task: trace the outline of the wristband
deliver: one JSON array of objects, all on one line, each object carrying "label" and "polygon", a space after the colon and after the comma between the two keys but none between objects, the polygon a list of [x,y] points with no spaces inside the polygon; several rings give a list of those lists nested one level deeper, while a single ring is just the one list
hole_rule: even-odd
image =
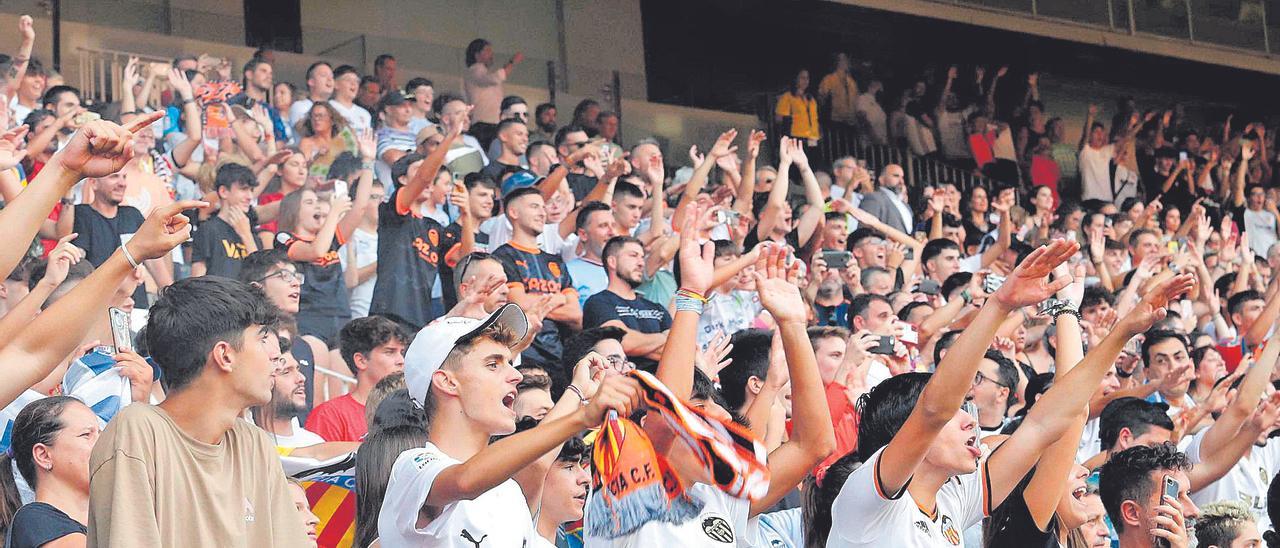
[{"label": "wristband", "polygon": [[700,315],[703,314],[705,302],[683,294],[677,294],[675,301],[675,309],[677,312],[682,311],[687,311],[696,313]]},{"label": "wristband", "polygon": [[124,257],[130,266],[136,269],[140,266],[139,262],[133,258],[126,245],[121,245],[120,248]]},{"label": "wristband", "polygon": [[590,402],[583,394],[579,388],[572,384],[571,384],[566,387],[566,390],[574,393],[580,400],[582,405],[586,405]]},{"label": "wristband", "polygon": [[705,303],[709,301],[709,299],[701,294],[697,292],[683,288],[679,288],[676,293],[677,296],[684,296],[700,302]]},{"label": "wristband", "polygon": [[372,171],[374,168],[374,162],[372,161],[363,161],[362,164],[362,169],[364,170],[368,170]]},{"label": "wristband", "polygon": [[1074,316],[1077,320],[1079,322],[1083,321],[1082,316],[1079,311],[1073,308],[1067,307],[1063,307],[1058,309],[1053,312],[1053,317],[1056,323],[1058,317],[1064,315],[1069,315]]},{"label": "wristband", "polygon": [[965,304],[971,304],[973,300],[973,297],[971,293],[968,289],[964,289],[961,293],[961,297]]}]

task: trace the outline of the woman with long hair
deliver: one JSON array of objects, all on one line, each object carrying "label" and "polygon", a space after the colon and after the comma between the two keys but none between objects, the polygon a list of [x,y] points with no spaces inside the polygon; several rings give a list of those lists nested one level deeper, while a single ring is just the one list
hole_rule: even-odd
[{"label": "woman with long hair", "polygon": [[300,307],[296,318],[300,334],[316,336],[332,349],[338,345],[338,331],[350,318],[347,282],[338,254],[340,246],[347,239],[338,226],[353,206],[347,195],[334,194],[330,197],[327,214],[316,191],[304,188],[286,196],[281,202],[276,243],[297,266],[304,279],[299,298]]},{"label": "woman with long hair", "polygon": [[311,180],[309,172],[307,156],[294,146],[286,149],[293,152],[280,166],[278,172],[268,183],[259,195],[256,210],[259,221],[260,249],[271,249],[274,239],[274,234],[278,228],[277,219],[279,214],[280,202],[284,197],[306,187]]},{"label": "woman with long hair", "polygon": [[967,191],[960,205],[962,220],[966,236],[966,248],[971,242],[975,244],[981,241],[982,237],[991,231],[994,227],[990,217],[990,196],[986,188],[982,186],[976,185]]},{"label": "woman with long hair", "polygon": [[816,157],[813,153],[820,136],[817,101],[809,91],[810,85],[810,76],[807,69],[799,69],[790,87],[778,98],[775,110],[775,121],[780,124],[787,123],[786,135],[802,141],[806,147],[805,152],[812,157]]},{"label": "woman with long hair", "polygon": [[350,130],[344,117],[326,102],[317,102],[312,106],[305,119],[298,124],[297,129],[300,140],[297,147],[310,162],[310,174],[320,177],[325,177],[332,162],[343,152],[357,153],[357,144],[354,133]]},{"label": "woman with long hair", "polygon": [[[35,401],[25,407],[16,417],[12,429],[12,459],[22,477],[35,492],[35,501],[18,509],[14,515],[6,536],[6,546],[17,548],[35,548],[62,539],[57,546],[86,546],[89,496],[89,460],[92,449],[100,434],[98,416],[78,399],[68,396],[56,396]],[[0,471],[0,476],[8,476],[8,459],[0,459],[5,469]]]},{"label": "woman with long hair", "polygon": [[1190,384],[1187,394],[1191,396],[1197,405],[1204,404],[1218,381],[1227,375],[1227,370],[1225,360],[1215,346],[1201,346],[1192,350],[1191,357],[1195,366],[1195,376]]},{"label": "woman with long hair", "polygon": [[355,473],[356,489],[356,533],[353,545],[358,548],[368,548],[378,537],[378,518],[394,462],[403,451],[424,446],[427,440],[426,432],[421,426],[400,425],[388,428],[368,436],[357,453]]}]

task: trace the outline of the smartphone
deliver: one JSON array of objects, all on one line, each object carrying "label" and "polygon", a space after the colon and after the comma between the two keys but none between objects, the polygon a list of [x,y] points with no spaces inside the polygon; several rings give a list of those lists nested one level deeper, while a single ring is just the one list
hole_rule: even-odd
[{"label": "smartphone", "polygon": [[914,345],[919,345],[919,338],[917,329],[911,324],[902,323],[903,331],[899,339],[904,343]]},{"label": "smartphone", "polygon": [[824,250],[822,254],[822,258],[828,269],[837,270],[843,270],[848,266],[849,262],[852,258],[851,252],[838,250]]},{"label": "smartphone", "polygon": [[[1163,496],[1177,500],[1179,495],[1180,485],[1171,475],[1165,475],[1163,481]],[[1169,543],[1166,539],[1155,538],[1153,541],[1153,546],[1164,548],[1169,548]],[[1158,502],[1163,504],[1163,498]]]},{"label": "smartphone", "polygon": [[133,351],[132,333],[130,323],[130,317],[129,313],[119,308],[109,307],[110,326],[115,347],[116,352],[127,351]]},{"label": "smartphone", "polygon": [[348,196],[349,186],[347,182],[342,180],[334,180],[334,194],[342,196]]},{"label": "smartphone", "polygon": [[884,355],[894,355],[895,338],[891,336],[880,336],[879,339],[878,345],[868,350],[868,353]]},{"label": "smartphone", "polygon": [[722,225],[726,225],[737,221],[740,216],[739,211],[728,209],[721,209],[716,212],[716,222]]},{"label": "smartphone", "polygon": [[1188,160],[1188,153],[1185,151],[1180,151],[1179,154],[1179,162],[1184,162]]},{"label": "smartphone", "polygon": [[1179,244],[1176,240],[1172,240],[1167,243],[1167,249],[1170,254],[1174,254],[1178,252],[1179,248]]},{"label": "smartphone", "polygon": [[938,295],[940,291],[940,284],[932,279],[925,278],[918,284],[917,289],[918,292],[928,295]]},{"label": "smartphone", "polygon": [[983,290],[988,294],[993,294],[1002,286],[1006,279],[1005,277],[993,274],[988,274],[984,280],[983,285]]}]

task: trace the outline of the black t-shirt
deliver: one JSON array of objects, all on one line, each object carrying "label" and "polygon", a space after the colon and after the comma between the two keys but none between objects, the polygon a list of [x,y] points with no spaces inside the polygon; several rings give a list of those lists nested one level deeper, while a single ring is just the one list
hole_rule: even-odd
[{"label": "black t-shirt", "polygon": [[[672,318],[666,309],[638,295],[636,299],[629,300],[607,289],[588,298],[583,309],[583,326],[598,326],[609,321],[618,320],[629,329],[647,334],[661,333],[670,329]],[[656,364],[653,360],[642,357],[633,357],[632,361],[641,367]]]},{"label": "black t-shirt", "polygon": [[[439,274],[442,285],[442,294],[444,310],[448,311],[456,305],[458,300],[454,282],[454,265],[442,260],[439,265]],[[455,245],[461,245],[462,227],[457,221],[445,228],[441,246],[442,249],[452,250]],[[489,252],[489,237],[487,233],[477,231],[475,235],[475,241],[472,252]],[[461,260],[461,255],[456,259]]]},{"label": "black t-shirt", "polygon": [[449,248],[443,247],[444,228],[435,220],[420,215],[415,211],[399,212],[396,203],[396,198],[403,187],[398,187],[379,208],[377,280],[374,287],[369,314],[389,314],[403,319],[416,327],[420,328],[436,318],[431,313],[430,301],[434,281],[438,272],[438,268]]},{"label": "black t-shirt", "polygon": [[37,548],[71,534],[78,533],[88,535],[86,526],[76,521],[54,506],[41,502],[33,502],[19,508],[15,514],[7,536],[5,545],[10,548]]},{"label": "black t-shirt", "polygon": [[576,204],[582,202],[591,191],[597,185],[598,179],[590,175],[569,173],[566,178],[573,193]]},{"label": "black t-shirt", "polygon": [[[501,246],[492,253],[503,265],[509,284],[517,284],[523,287],[525,292],[532,295],[566,293],[573,299],[577,299],[576,290],[571,277],[562,259],[557,255],[543,252],[537,248],[529,249],[515,246],[510,242]],[[523,360],[557,371],[561,370],[562,332],[569,328],[551,320],[544,320],[542,329],[538,332],[531,346],[522,353]]]},{"label": "black t-shirt", "polygon": [[238,275],[243,260],[248,254],[248,249],[234,229],[219,217],[215,216],[200,224],[193,237],[192,248],[192,262],[205,262],[207,274],[235,279]]},{"label": "black t-shirt", "polygon": [[1027,507],[1024,493],[1034,475],[1035,469],[1031,469],[1023,478],[1002,503],[993,510],[984,528],[984,546],[991,548],[1059,548],[1056,519],[1050,519],[1046,532],[1038,529]]},{"label": "black t-shirt", "polygon": [[509,168],[519,168],[522,166],[505,164],[495,160],[491,160],[490,163],[480,170],[480,173],[490,178],[496,183],[501,184],[501,174]]},{"label": "black t-shirt", "polygon": [[[345,238],[339,234],[334,237],[327,252],[315,260],[307,262],[295,261],[298,272],[303,274],[305,278],[300,293],[300,307],[299,316],[322,317],[350,317],[349,301],[338,249]],[[281,230],[277,235],[277,241],[286,252],[296,244],[308,245],[312,241],[303,239]]]},{"label": "black t-shirt", "polygon": [[[108,260],[112,254],[140,228],[145,219],[139,210],[130,206],[119,205],[116,216],[108,219],[87,204],[80,204],[75,206],[72,232],[78,235],[71,243],[85,251],[87,261],[96,268]],[[147,299],[145,286],[140,283],[134,294],[135,307],[147,308]]]}]

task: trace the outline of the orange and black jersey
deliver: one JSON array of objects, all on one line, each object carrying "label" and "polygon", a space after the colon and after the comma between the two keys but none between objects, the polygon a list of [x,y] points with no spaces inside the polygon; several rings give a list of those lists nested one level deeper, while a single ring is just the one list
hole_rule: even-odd
[{"label": "orange and black jersey", "polygon": [[379,207],[377,259],[377,277],[369,310],[370,314],[394,315],[420,328],[433,320],[430,304],[433,284],[448,251],[460,243],[453,243],[448,247],[444,246],[445,230],[437,221],[410,210],[400,210],[395,203],[402,187],[397,187]]},{"label": "orange and black jersey", "polygon": [[[545,294],[568,293],[574,299],[578,299],[572,279],[560,255],[545,253],[537,248],[527,248],[508,242],[495,250],[493,254],[503,265],[509,285],[522,287],[527,294]],[[547,320],[529,348],[522,353],[523,358],[547,367],[559,368],[562,349],[561,331],[567,328],[554,321]]]},{"label": "orange and black jersey", "polygon": [[[315,316],[339,316],[351,314],[339,253],[339,248],[346,238],[339,233],[335,237],[326,253],[311,261],[295,261],[298,272],[304,275],[305,279],[300,291],[300,313]],[[299,244],[310,244],[313,240],[307,240],[281,230],[277,235],[277,243],[292,256],[292,247]]]}]

